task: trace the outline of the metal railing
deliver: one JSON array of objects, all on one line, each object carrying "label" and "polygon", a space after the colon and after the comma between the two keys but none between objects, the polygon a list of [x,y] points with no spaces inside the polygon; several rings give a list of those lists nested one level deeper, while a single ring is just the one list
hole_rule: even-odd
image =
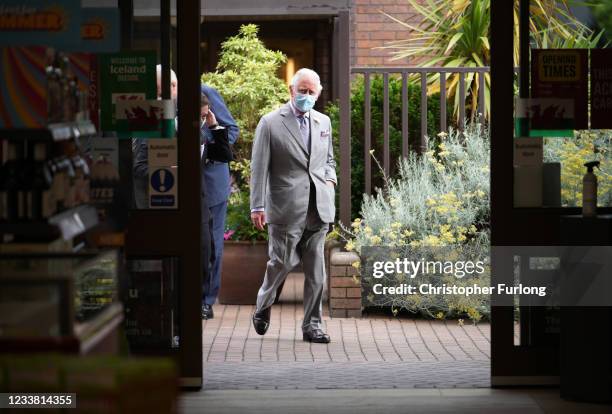
[{"label": "metal railing", "polygon": [[[389,83],[390,75],[401,75],[401,124],[402,146],[401,155],[407,158],[409,151],[409,112],[408,79],[410,75],[420,75],[420,131],[419,148],[423,149],[426,145],[428,118],[427,102],[428,76],[439,74],[440,98],[440,132],[448,130],[447,119],[447,93],[446,89],[447,77],[452,74],[459,74],[458,94],[459,98],[458,129],[463,130],[466,114],[466,74],[479,74],[478,79],[478,113],[485,113],[485,74],[490,72],[490,67],[475,67],[471,68],[459,67],[390,68],[380,67],[376,68],[354,67],[350,69],[351,75],[362,75],[364,79],[364,155],[365,193],[371,194],[372,188],[372,158],[370,152],[372,146],[371,137],[372,118],[371,95],[371,75],[383,75],[383,100],[382,104],[383,124],[383,156],[382,165],[385,175],[389,173],[391,166],[391,156],[396,154],[390,154],[390,132]],[[350,199],[350,186],[340,185],[340,217],[343,222],[351,215],[351,204],[345,201]],[[341,176],[350,177],[351,162],[340,162]],[[342,119],[340,128],[346,128],[350,131],[350,119]],[[341,147],[350,148],[350,143],[341,143]],[[350,139],[350,134],[344,134],[344,139]]]}]

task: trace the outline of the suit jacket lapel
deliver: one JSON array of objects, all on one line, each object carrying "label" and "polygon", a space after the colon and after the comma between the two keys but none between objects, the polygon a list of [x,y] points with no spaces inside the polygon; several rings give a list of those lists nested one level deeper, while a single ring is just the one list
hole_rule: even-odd
[{"label": "suit jacket lapel", "polygon": [[290,105],[286,104],[281,110],[282,121],[285,126],[291,134],[305,154],[308,155],[308,151],[303,141],[301,133],[298,127],[297,122],[292,112]]}]

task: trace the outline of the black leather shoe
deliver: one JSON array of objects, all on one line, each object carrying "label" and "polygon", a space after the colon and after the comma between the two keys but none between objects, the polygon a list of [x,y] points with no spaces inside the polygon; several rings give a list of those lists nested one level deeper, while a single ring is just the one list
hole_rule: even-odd
[{"label": "black leather shoe", "polygon": [[211,305],[206,304],[202,305],[202,319],[206,320],[215,318],[214,317],[214,313],[213,310],[212,305]]},{"label": "black leather shoe", "polygon": [[330,343],[331,340],[329,335],[324,333],[321,329],[314,329],[307,331],[303,332],[303,340],[306,341],[316,343]]},{"label": "black leather shoe", "polygon": [[270,325],[270,321],[271,307],[269,307],[261,311],[254,313],[252,319],[255,330],[259,335],[264,335],[267,331]]}]

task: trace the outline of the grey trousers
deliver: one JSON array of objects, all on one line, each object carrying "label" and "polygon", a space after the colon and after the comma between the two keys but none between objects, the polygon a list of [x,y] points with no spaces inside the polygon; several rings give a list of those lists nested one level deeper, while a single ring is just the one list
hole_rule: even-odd
[{"label": "grey trousers", "polygon": [[268,224],[269,244],[269,259],[263,283],[259,290],[257,298],[257,311],[260,311],[272,305],[275,299],[277,290],[290,271],[302,261],[305,276],[304,287],[304,317],[302,325],[303,331],[321,328],[323,291],[326,275],[324,259],[324,242],[330,224],[321,221],[314,207],[314,194],[311,194],[306,223],[288,225]]}]

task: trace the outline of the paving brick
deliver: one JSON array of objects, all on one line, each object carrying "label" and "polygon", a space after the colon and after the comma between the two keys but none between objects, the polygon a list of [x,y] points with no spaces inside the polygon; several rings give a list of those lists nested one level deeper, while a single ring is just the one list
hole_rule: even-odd
[{"label": "paving brick", "polygon": [[[254,306],[215,305],[216,319],[203,322],[204,333],[202,343],[205,362],[204,369],[205,389],[304,389],[327,388],[392,388],[478,386],[488,386],[490,363],[490,330],[488,324],[458,326],[454,321],[433,321],[391,318],[383,315],[371,315],[362,319],[359,298],[341,298],[342,303],[356,305],[356,309],[334,308],[337,299],[331,301],[331,309],[324,314],[324,324],[332,339],[330,344],[311,344],[302,341],[301,327],[303,315],[302,297],[303,287],[303,275],[295,273],[287,277],[280,304],[272,307],[271,326],[266,336],[258,336],[251,326],[250,317]],[[343,282],[350,281],[351,286],[334,288],[356,295],[358,288],[351,277],[339,277]]]}]

